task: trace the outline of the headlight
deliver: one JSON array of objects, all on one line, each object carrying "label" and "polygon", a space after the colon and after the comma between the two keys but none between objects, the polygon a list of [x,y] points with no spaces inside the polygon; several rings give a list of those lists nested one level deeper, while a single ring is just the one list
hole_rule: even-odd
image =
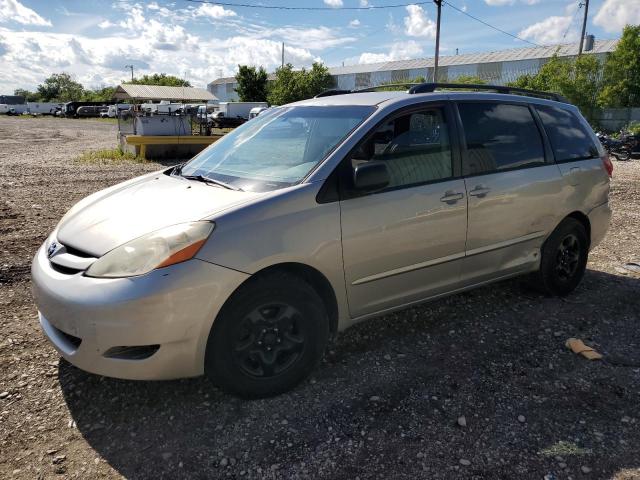
[{"label": "headlight", "polygon": [[192,259],[205,242],[214,228],[214,224],[210,222],[194,222],[185,224],[179,224],[156,231],[133,240],[110,251],[93,263],[86,272],[86,276],[107,278],[126,277],[146,274],[155,269],[164,267]]}]

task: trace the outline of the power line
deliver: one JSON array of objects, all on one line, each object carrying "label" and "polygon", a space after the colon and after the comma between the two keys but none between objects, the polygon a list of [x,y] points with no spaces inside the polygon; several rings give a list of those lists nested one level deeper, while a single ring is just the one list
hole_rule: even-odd
[{"label": "power line", "polygon": [[443,1],[444,4],[461,13],[497,31],[509,36],[513,38],[538,47],[543,47],[540,45],[510,33],[497,27],[486,22],[479,18],[472,15],[444,0]]},{"label": "power line", "polygon": [[[378,5],[372,5],[357,7],[308,7],[275,5],[261,5],[242,3],[221,2],[212,0],[184,0],[191,3],[208,4],[222,6],[226,7],[264,9],[273,10],[306,11],[343,11],[347,10],[354,11],[361,11],[385,9],[396,8],[403,8],[412,5],[431,5],[433,1],[424,1],[398,4]],[[486,26],[511,37],[534,46],[541,47],[543,46],[501,29],[481,19],[470,14],[448,2],[443,0],[442,3],[474,20],[479,22]]]},{"label": "power line", "polygon": [[380,5],[372,5],[356,7],[306,7],[294,6],[272,5],[261,5],[241,3],[221,2],[209,0],[185,0],[188,2],[194,3],[209,4],[230,7],[234,7],[279,10],[291,10],[314,11],[330,11],[353,10],[365,11],[370,10],[394,8],[401,8],[413,5],[427,5],[433,3],[430,1],[424,1],[398,4]]},{"label": "power line", "polygon": [[562,39],[565,40],[567,35],[569,31],[576,19],[577,15],[582,7],[582,3],[578,3],[578,7],[574,13],[574,14],[563,35]]}]

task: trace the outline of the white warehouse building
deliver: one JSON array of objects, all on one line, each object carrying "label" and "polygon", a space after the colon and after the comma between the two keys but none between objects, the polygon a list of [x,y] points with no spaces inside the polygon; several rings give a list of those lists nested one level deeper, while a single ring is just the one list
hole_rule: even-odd
[{"label": "white warehouse building", "polygon": [[[515,80],[521,75],[537,73],[542,65],[555,54],[561,57],[576,57],[578,52],[577,42],[565,44],[543,47],[519,48],[490,52],[443,56],[439,59],[438,82],[454,82],[459,76],[476,76],[491,84],[502,85]],[[433,76],[434,57],[335,67],[331,67],[329,71],[335,80],[335,87],[341,89],[352,89],[365,88],[391,82],[406,82],[422,76],[429,81]],[[237,84],[234,77],[218,78],[207,85],[207,89],[221,101],[237,101],[238,97],[235,91]],[[596,55],[602,62],[608,53],[614,50],[618,40],[601,40],[595,41],[587,36],[585,53]],[[269,80],[275,78],[271,73]]]}]

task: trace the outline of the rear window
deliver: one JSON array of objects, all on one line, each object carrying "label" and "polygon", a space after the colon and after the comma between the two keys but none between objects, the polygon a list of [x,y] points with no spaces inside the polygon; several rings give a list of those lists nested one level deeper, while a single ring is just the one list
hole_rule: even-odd
[{"label": "rear window", "polygon": [[497,103],[477,103],[460,103],[458,107],[463,126],[466,143],[466,157],[463,162],[463,174],[472,175],[496,171],[540,165],[545,163],[543,143],[540,132],[527,106]]},{"label": "rear window", "polygon": [[598,157],[598,150],[588,130],[574,113],[558,107],[537,105],[535,107],[538,112],[552,147],[554,155],[556,161],[560,162]]}]

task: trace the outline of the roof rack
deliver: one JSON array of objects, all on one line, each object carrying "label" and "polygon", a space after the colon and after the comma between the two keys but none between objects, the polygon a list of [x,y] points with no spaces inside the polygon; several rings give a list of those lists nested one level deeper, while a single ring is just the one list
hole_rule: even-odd
[{"label": "roof rack", "polygon": [[535,97],[568,103],[568,100],[560,94],[507,86],[498,85],[476,84],[437,83],[423,83],[412,87],[408,90],[408,94],[425,93],[433,92],[437,89],[457,89],[494,91],[498,93],[522,95]]},{"label": "roof rack", "polygon": [[552,100],[565,103],[569,103],[565,97],[559,94],[551,92],[546,92],[506,86],[481,84],[443,83],[395,83],[353,90],[345,89],[332,89],[322,92],[313,98],[319,98],[328,96],[339,95],[354,93],[362,93],[388,89],[390,87],[409,87],[407,93],[411,94],[426,93],[431,93],[438,89],[482,90],[487,91],[492,91],[503,94],[511,94],[528,96]]}]

